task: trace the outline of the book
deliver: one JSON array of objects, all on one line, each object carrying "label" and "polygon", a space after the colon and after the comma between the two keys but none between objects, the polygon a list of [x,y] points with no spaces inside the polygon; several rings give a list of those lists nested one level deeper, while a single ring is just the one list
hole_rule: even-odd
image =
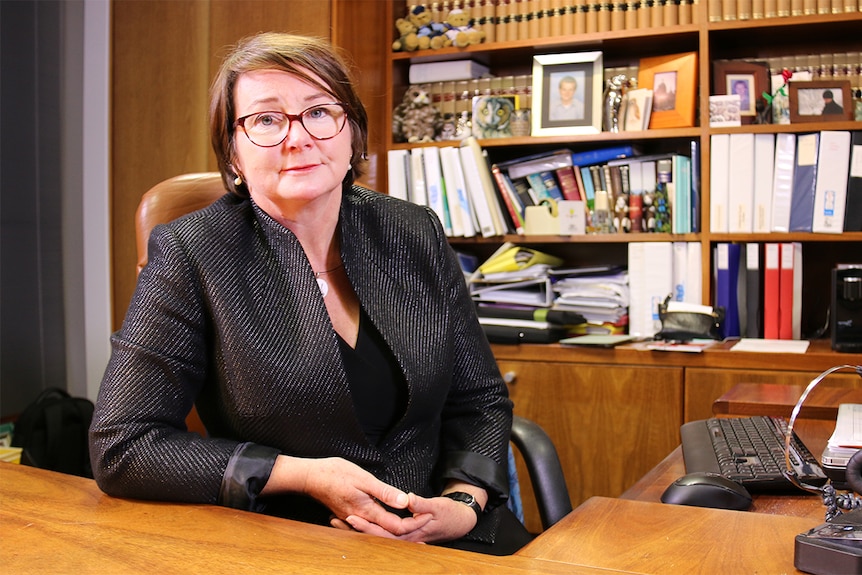
[{"label": "book", "polygon": [[820,133],[815,133],[797,135],[797,150],[791,201],[789,232],[811,232],[813,219]]},{"label": "book", "polygon": [[542,153],[525,156],[497,164],[499,168],[506,171],[509,177],[513,180],[526,177],[530,174],[546,171],[552,171],[561,167],[572,166],[571,155],[571,151],[567,149],[561,149],[548,153]]},{"label": "book", "polygon": [[404,200],[408,200],[409,183],[411,178],[410,173],[410,159],[408,150],[400,149],[402,150],[389,150],[387,153],[387,161],[388,183],[387,187],[388,195]]},{"label": "book", "polygon": [[752,216],[752,232],[757,233],[767,233],[771,231],[772,198],[775,154],[775,136],[771,134],[756,134],[754,142],[754,202]]},{"label": "book", "polygon": [[716,247],[716,306],[724,308],[725,316],[722,328],[722,336],[727,339],[741,336],[740,325],[740,313],[738,293],[740,278],[740,245],[731,243],[719,243]]},{"label": "book", "polygon": [[423,155],[425,171],[425,185],[427,193],[427,204],[438,216],[447,236],[453,236],[453,231],[452,224],[447,203],[445,184],[443,178],[441,165],[439,148],[433,146],[423,148]]},{"label": "book", "polygon": [[629,325],[629,333],[638,337],[652,338],[661,328],[661,322],[658,313],[658,307],[673,290],[672,267],[672,247],[670,242],[629,242],[628,247],[628,263],[630,290]]},{"label": "book", "polygon": [[625,97],[626,101],[625,114],[622,123],[623,131],[642,131],[647,129],[652,106],[652,89],[640,88],[627,91]]},{"label": "book", "polygon": [[819,165],[817,170],[812,231],[820,233],[842,233],[844,226],[850,158],[851,136],[850,131],[821,131],[818,158]]},{"label": "book", "polygon": [[673,268],[672,267],[673,283],[672,300],[680,302],[686,301],[687,284],[687,273],[688,257],[687,242],[672,242]]},{"label": "book", "polygon": [[690,147],[690,161],[691,165],[690,174],[690,180],[691,228],[691,232],[697,233],[701,231],[701,165],[700,140],[696,138],[691,140]]},{"label": "book", "polygon": [[635,154],[635,149],[631,144],[611,147],[579,152],[571,153],[571,165],[576,166],[589,166],[595,164],[602,164],[615,159],[627,158]]},{"label": "book", "polygon": [[558,201],[564,199],[562,193],[552,172],[548,171],[544,171],[539,173],[532,173],[527,176],[527,180],[537,199],[536,204],[541,203],[542,200],[549,200]]},{"label": "book", "polygon": [[779,282],[779,330],[778,339],[801,339],[801,316],[802,258],[801,243],[797,242],[780,243]]},{"label": "book", "polygon": [[848,177],[847,196],[845,210],[844,232],[857,231],[862,231],[862,131],[853,131],[851,135],[851,158]]},{"label": "book", "polygon": [[763,302],[763,338],[768,339],[779,339],[779,309],[780,259],[780,243],[765,243],[764,248]]},{"label": "book", "polygon": [[459,158],[464,176],[465,186],[473,208],[477,226],[477,231],[484,237],[490,237],[504,234],[495,225],[488,194],[485,189],[485,184],[479,170],[476,160],[470,147],[462,145],[458,148]]},{"label": "book", "polygon": [[774,169],[772,195],[772,205],[771,232],[788,232],[790,228],[790,219],[792,194],[795,170],[796,134],[780,133],[776,135]]},{"label": "book", "polygon": [[579,201],[583,201],[573,167],[560,167],[555,172],[556,178],[560,185],[560,189],[565,200]]},{"label": "book", "polygon": [[732,133],[729,139],[729,166],[733,168],[728,187],[728,233],[751,233],[753,228],[752,223],[752,217],[754,198],[755,139],[753,133]]},{"label": "book", "polygon": [[683,234],[692,232],[691,187],[691,159],[685,156],[676,154],[672,158],[672,166],[673,202],[672,216],[673,222],[673,233]]},{"label": "book", "polygon": [[461,141],[463,166],[469,165],[474,166],[480,178],[484,194],[491,213],[491,217],[494,223],[495,235],[502,235],[510,231],[514,232],[514,228],[510,228],[503,212],[504,208],[489,165],[486,151],[482,149],[475,137],[470,136]]},{"label": "book", "polygon": [[446,184],[446,194],[454,236],[459,237],[474,237],[476,232],[473,209],[466,187],[465,178],[458,149],[453,146],[440,147],[441,166],[444,180]]},{"label": "book", "polygon": [[710,230],[714,233],[724,233],[729,231],[728,207],[730,184],[730,134],[713,134],[710,141],[711,145],[710,156]]},{"label": "book", "polygon": [[519,235],[524,235],[523,207],[511,182],[506,174],[496,164],[492,166],[491,171],[496,183],[502,199],[505,205],[515,232]]},{"label": "book", "polygon": [[594,206],[595,194],[595,189],[593,185],[593,179],[588,166],[583,167],[579,167],[578,172],[581,176],[579,183],[583,183],[582,189],[586,200],[588,209],[592,210]]},{"label": "book", "polygon": [[703,275],[702,264],[702,256],[701,245],[697,242],[687,242],[686,283],[684,302],[700,305],[704,302],[702,293],[703,289],[702,280]]},{"label": "book", "polygon": [[409,67],[408,78],[411,85],[445,81],[468,80],[487,76],[490,70],[487,66],[473,60],[451,60],[451,61],[412,63]]},{"label": "book", "polygon": [[413,203],[424,206],[428,206],[427,199],[427,190],[425,180],[424,153],[423,154],[424,147],[411,148],[411,163],[410,172],[411,176],[410,199]]},{"label": "book", "polygon": [[745,245],[745,276],[746,298],[746,326],[743,337],[754,338],[763,338],[763,311],[762,306],[763,290],[761,284],[760,255],[760,247],[758,243],[751,242]]}]

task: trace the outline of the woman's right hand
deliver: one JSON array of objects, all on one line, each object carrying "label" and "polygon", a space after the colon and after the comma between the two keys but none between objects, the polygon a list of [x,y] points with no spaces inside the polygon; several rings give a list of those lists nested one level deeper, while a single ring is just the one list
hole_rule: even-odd
[{"label": "woman's right hand", "polygon": [[409,501],[407,493],[381,481],[357,465],[341,458],[336,457],[315,459],[279,455],[268,481],[260,496],[291,492],[308,495],[325,505],[342,522],[348,517],[357,516],[379,526],[396,536],[418,530],[431,519],[430,515],[421,515],[402,517],[387,510],[384,505],[394,509],[406,509]]}]

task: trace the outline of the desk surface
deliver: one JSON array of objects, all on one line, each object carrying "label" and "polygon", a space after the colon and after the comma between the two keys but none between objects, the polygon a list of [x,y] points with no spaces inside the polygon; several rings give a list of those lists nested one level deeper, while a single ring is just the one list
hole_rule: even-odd
[{"label": "desk surface", "polygon": [[[817,495],[774,495],[754,494],[752,511],[741,512],[660,504],[660,496],[669,484],[686,473],[681,448],[677,448],[644,477],[618,499],[594,497],[583,504],[521,551],[519,555],[653,575],[676,575],[724,573],[746,573],[775,574],[802,573],[793,568],[795,536],[825,521],[825,508]],[[821,452],[834,428],[834,421],[798,420],[795,430],[813,453]]]},{"label": "desk surface", "polygon": [[160,575],[225,573],[258,575],[268,573],[402,575],[406,573],[439,574],[467,573],[500,575],[515,574],[556,574],[611,575],[607,570],[523,557],[495,557],[431,546],[396,541],[214,506],[131,501],[105,496],[91,480],[8,463],[0,463],[0,563],[3,573],[75,574],[108,573],[113,575],[151,573]]},{"label": "desk surface", "polygon": [[593,497],[519,552],[520,555],[561,561],[575,565],[593,565],[618,571],[654,575],[731,574],[751,573],[780,575],[798,573],[793,566],[795,536],[818,524],[807,518],[678,506],[639,501]]}]

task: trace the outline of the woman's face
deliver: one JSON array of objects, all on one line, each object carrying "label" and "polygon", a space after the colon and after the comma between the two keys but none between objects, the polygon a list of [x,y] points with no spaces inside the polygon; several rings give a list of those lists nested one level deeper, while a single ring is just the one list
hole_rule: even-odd
[{"label": "woman's face", "polygon": [[[351,130],[349,121],[338,134],[327,140],[317,140],[308,133],[298,119],[291,120],[285,140],[272,147],[261,147],[252,142],[240,126],[235,133],[236,158],[233,165],[242,176],[255,202],[273,216],[336,192],[340,204],[341,183],[347,173],[351,158]],[[314,106],[335,102],[333,96],[289,73],[276,70],[259,70],[242,74],[236,82],[234,96],[237,119],[261,112],[278,112],[297,115]]]}]

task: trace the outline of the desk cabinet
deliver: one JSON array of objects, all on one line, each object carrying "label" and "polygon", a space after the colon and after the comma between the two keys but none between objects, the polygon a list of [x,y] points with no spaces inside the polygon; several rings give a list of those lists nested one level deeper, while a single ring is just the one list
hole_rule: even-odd
[{"label": "desk cabinet", "polygon": [[[681,367],[610,366],[581,363],[504,360],[498,363],[507,380],[516,413],[540,424],[554,441],[562,462],[573,505],[577,506],[590,497],[597,495],[616,497],[651,469],[678,445],[682,408],[684,373]],[[539,532],[541,528],[525,468],[518,462],[528,530]]]}]

